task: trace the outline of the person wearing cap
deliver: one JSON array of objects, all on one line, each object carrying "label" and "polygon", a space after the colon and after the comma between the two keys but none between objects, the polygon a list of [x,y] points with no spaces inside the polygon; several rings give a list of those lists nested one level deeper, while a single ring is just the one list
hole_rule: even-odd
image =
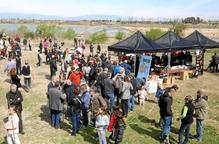
[{"label": "person wearing cap", "polygon": [[22,67],[22,71],[21,72],[24,78],[24,83],[26,88],[29,89],[31,88],[31,83],[32,73],[31,75],[32,71],[32,67],[28,64],[28,61],[25,61],[25,65]]},{"label": "person wearing cap", "polygon": [[[181,124],[178,137],[178,144],[187,144],[189,139],[190,129],[191,125],[193,122],[193,118],[194,110],[195,110],[194,106],[192,102],[193,100],[191,96],[189,95],[185,97],[185,105],[184,105],[182,110],[181,115],[178,119],[177,117],[177,121],[181,120]],[[183,136],[185,133],[185,138],[183,142]]]},{"label": "person wearing cap", "polygon": [[194,102],[193,105],[194,103],[195,109],[195,115],[194,115],[196,119],[196,135],[193,137],[198,140],[197,141],[201,142],[202,141],[203,131],[203,123],[206,118],[207,118],[208,112],[208,103],[206,99],[204,98],[206,97],[204,92],[205,91],[201,89],[197,91],[197,98]]}]

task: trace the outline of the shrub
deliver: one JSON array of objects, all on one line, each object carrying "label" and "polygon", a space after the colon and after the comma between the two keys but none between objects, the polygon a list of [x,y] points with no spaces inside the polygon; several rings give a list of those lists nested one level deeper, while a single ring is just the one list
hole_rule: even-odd
[{"label": "shrub", "polygon": [[51,37],[60,36],[61,33],[62,35],[63,28],[55,25],[43,24],[39,25],[38,25],[35,32],[37,36],[44,37]]},{"label": "shrub", "polygon": [[70,29],[66,29],[68,30],[64,32],[64,37],[65,39],[69,39],[70,40],[75,38],[76,34],[75,30],[68,28]]},{"label": "shrub", "polygon": [[21,36],[23,36],[30,31],[27,26],[23,25],[22,25],[17,29],[17,33]]},{"label": "shrub", "polygon": [[125,33],[123,32],[117,32],[115,36],[115,38],[119,41],[123,40],[125,37]]},{"label": "shrub", "polygon": [[108,37],[106,31],[99,31],[101,32],[96,32],[94,33],[90,36],[88,41],[90,42],[88,43],[98,44],[105,43],[107,41]]},{"label": "shrub", "polygon": [[162,31],[161,29],[157,28],[151,28],[153,29],[149,29],[151,30],[146,32],[146,37],[150,39],[150,40],[154,40],[160,37],[166,33],[166,31]]},{"label": "shrub", "polygon": [[29,38],[34,39],[35,35],[34,32],[30,32],[32,31],[25,33],[24,36],[26,39]]}]

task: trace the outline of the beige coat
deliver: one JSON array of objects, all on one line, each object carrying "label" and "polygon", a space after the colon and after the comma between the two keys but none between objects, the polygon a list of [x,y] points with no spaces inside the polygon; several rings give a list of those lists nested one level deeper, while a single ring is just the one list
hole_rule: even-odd
[{"label": "beige coat", "polygon": [[207,118],[208,114],[208,102],[202,98],[197,99],[194,103],[195,109],[195,117],[198,119],[203,120]]}]

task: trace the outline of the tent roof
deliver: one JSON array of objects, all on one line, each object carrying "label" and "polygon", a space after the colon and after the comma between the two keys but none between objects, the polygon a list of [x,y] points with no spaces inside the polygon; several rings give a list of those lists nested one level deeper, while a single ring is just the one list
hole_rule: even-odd
[{"label": "tent roof", "polygon": [[110,46],[108,48],[109,51],[123,52],[132,53],[136,53],[153,52],[158,52],[160,50],[164,49],[163,47],[148,39],[139,31],[137,31],[132,35],[124,40]]},{"label": "tent roof", "polygon": [[191,48],[190,49],[197,47],[197,45],[196,45],[190,41],[186,40],[185,40],[179,36],[175,33],[171,31],[168,31],[168,32],[156,40],[154,41],[157,43],[168,49],[169,51],[178,50],[183,50]]},{"label": "tent roof", "polygon": [[185,40],[191,41],[192,42],[200,47],[205,48],[219,48],[219,43],[213,40],[212,40],[205,36],[201,33],[199,31],[195,30],[195,31],[185,38]]}]

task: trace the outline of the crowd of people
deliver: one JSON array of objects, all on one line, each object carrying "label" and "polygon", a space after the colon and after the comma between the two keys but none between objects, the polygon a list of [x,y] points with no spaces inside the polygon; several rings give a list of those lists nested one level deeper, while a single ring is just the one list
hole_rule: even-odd
[{"label": "crowd of people", "polygon": [[[45,38],[40,41],[37,57],[38,61],[36,65],[40,67],[43,60],[49,65],[51,82],[48,84],[46,93],[48,101],[48,107],[50,110],[50,123],[53,128],[60,129],[61,115],[65,115],[65,118],[71,121],[72,127],[71,135],[75,136],[80,132],[81,128],[86,128],[90,126],[96,129],[96,134],[95,138],[102,144],[107,144],[106,131],[111,133],[109,139],[118,144],[122,142],[125,129],[128,124],[126,120],[130,112],[135,111],[135,103],[139,103],[142,111],[144,108],[144,104],[148,99],[151,94],[148,92],[145,79],[139,79],[135,77],[134,70],[134,63],[132,57],[124,57],[119,61],[114,61],[104,53],[102,53],[100,45],[97,46],[97,54],[94,55],[94,47],[92,43],[90,46],[90,54],[86,58],[84,54],[85,44],[81,41],[75,40],[75,49],[66,48],[63,52],[64,42],[59,43],[57,39]],[[21,61],[22,53],[20,43],[15,37],[16,45],[21,49],[18,51],[11,49],[15,55],[9,55],[5,70],[10,78],[11,85],[10,90],[6,95],[9,111],[9,116],[8,121],[4,124],[7,131],[7,141],[9,144],[13,143],[20,144],[18,133],[24,134],[22,118],[22,104],[23,98],[20,91],[21,85],[20,78],[16,75],[24,75],[24,84],[26,89],[31,89],[31,80],[34,74],[31,66],[26,60],[23,66]],[[179,132],[179,144],[184,144],[188,143],[190,128],[194,117],[196,118],[197,134],[194,138],[201,142],[203,133],[203,122],[206,118],[208,109],[207,98],[203,90],[198,90],[196,101],[189,95],[185,97],[185,104],[182,110],[182,115],[176,120],[181,120],[181,126]],[[160,138],[162,143],[169,143],[169,135],[171,130],[171,126],[173,118],[172,105],[177,94],[178,86],[176,85],[164,89],[159,83],[156,95],[160,112],[160,120],[162,131]],[[29,46],[29,51],[33,48]],[[24,48],[26,43],[23,42]],[[45,59],[42,58],[45,54]],[[186,138],[183,140],[183,135]]]}]

